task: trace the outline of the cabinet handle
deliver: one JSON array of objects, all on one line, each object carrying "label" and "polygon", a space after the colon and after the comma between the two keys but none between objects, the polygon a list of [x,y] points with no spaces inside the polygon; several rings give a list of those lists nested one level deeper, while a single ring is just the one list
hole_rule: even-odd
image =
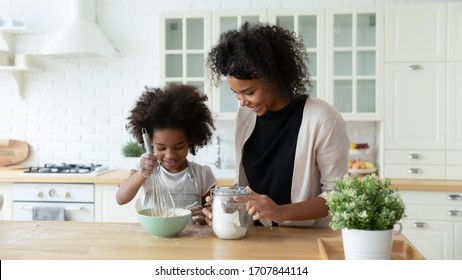
[{"label": "cabinet handle", "polygon": [[461,200],[462,198],[460,195],[450,194],[452,195],[448,195],[448,200]]},{"label": "cabinet handle", "polygon": [[448,212],[448,216],[460,216],[462,213],[461,211],[455,210],[449,210]]},{"label": "cabinet handle", "polygon": [[419,168],[411,168],[408,170],[409,174],[418,174],[422,173],[422,170]]},{"label": "cabinet handle", "polygon": [[[85,207],[81,206],[77,207],[65,207],[65,210],[70,211],[78,211],[85,210]],[[27,206],[21,205],[17,208],[25,210],[32,210],[33,207],[31,206]]]},{"label": "cabinet handle", "polygon": [[413,225],[414,228],[424,228],[428,227],[426,223],[424,222],[415,222]]},{"label": "cabinet handle", "polygon": [[409,159],[413,160],[416,159],[421,159],[424,157],[420,154],[414,153],[410,154],[409,155]]},{"label": "cabinet handle", "polygon": [[417,70],[421,70],[423,67],[420,65],[410,65],[409,64],[408,69],[412,71]]}]

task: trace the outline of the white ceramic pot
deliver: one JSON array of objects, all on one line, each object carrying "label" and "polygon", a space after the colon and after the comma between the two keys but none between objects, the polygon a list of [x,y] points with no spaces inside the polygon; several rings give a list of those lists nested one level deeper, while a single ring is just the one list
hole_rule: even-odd
[{"label": "white ceramic pot", "polygon": [[343,228],[342,233],[344,252],[346,260],[387,260],[391,259],[391,250],[394,235],[401,233],[402,229],[402,224],[397,223],[399,229],[397,230],[392,229],[388,230],[376,230],[378,231],[370,230],[344,229]]}]

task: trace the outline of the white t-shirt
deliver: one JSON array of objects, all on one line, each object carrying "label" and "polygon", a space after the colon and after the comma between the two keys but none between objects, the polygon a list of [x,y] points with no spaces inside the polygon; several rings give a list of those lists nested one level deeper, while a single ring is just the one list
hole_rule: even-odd
[{"label": "white t-shirt", "polygon": [[[216,179],[210,167],[206,165],[202,165],[188,161],[188,167],[185,169],[177,173],[171,173],[161,166],[159,170],[160,179],[163,185],[167,187],[174,201],[176,208],[183,208],[195,202],[201,203],[201,199],[216,183]],[[141,189],[140,200],[142,203],[142,209],[151,208],[154,206],[152,201],[156,201],[154,197],[153,177],[158,174],[155,174],[146,180]],[[168,202],[168,194],[166,194],[166,201]]]}]

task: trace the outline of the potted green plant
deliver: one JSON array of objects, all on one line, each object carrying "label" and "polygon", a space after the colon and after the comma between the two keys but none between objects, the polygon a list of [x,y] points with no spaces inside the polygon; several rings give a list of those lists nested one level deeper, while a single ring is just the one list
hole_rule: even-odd
[{"label": "potted green plant", "polygon": [[128,141],[123,147],[122,152],[125,157],[140,157],[144,152],[144,151],[142,147],[139,143],[132,140],[130,141]]},{"label": "potted green plant", "polygon": [[144,151],[142,147],[138,142],[131,140],[124,145],[122,149],[122,153],[125,157],[121,160],[121,164],[120,167],[126,169],[136,169],[137,163],[139,161],[139,157],[144,153]]},{"label": "potted green plant", "polygon": [[[363,177],[354,177],[346,176],[340,179],[336,179],[333,191],[324,194],[331,218],[330,227],[335,230],[341,229],[342,233],[345,256],[348,259],[389,259],[391,254],[391,248],[393,235],[401,232],[402,226],[398,221],[405,216],[405,205],[398,190],[390,188],[391,184],[390,180],[386,179],[383,180],[374,174],[370,174]],[[368,251],[379,247],[382,252],[368,252]],[[399,229],[396,233],[394,229],[395,225],[399,225]],[[372,244],[367,244],[367,240],[371,240]]]}]

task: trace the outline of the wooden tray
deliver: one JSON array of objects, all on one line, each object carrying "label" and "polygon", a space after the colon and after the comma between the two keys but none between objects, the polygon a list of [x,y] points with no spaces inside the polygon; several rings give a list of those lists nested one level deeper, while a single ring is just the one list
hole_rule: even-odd
[{"label": "wooden tray", "polygon": [[[328,260],[343,260],[345,259],[344,255],[342,239],[341,237],[337,237],[333,238],[318,238],[318,245],[321,259]],[[409,241],[405,240],[393,240],[392,249],[391,260],[424,260],[425,258]]]},{"label": "wooden tray", "polygon": [[26,142],[17,140],[9,139],[4,140],[0,139],[0,166],[9,166],[25,160],[29,157],[29,146]]}]

